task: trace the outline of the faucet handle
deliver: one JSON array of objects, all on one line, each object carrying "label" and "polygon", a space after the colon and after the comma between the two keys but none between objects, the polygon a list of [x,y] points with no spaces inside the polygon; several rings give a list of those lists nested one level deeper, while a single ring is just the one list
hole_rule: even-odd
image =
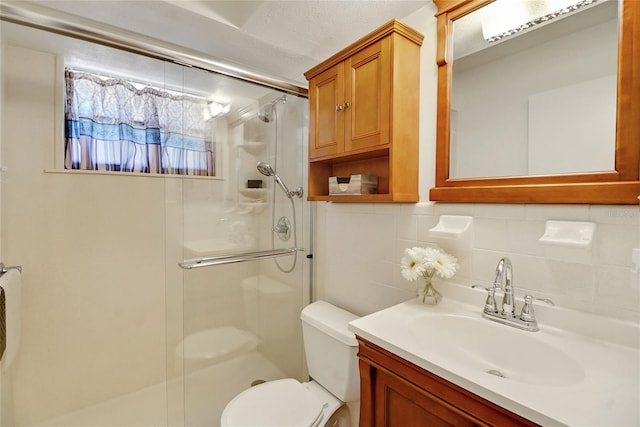
[{"label": "faucet handle", "polygon": [[485,289],[488,293],[484,308],[484,312],[491,313],[497,313],[498,311],[495,300],[495,295],[496,287],[494,286],[489,287],[485,287],[481,285],[472,285],[471,288],[477,288],[479,287]]},{"label": "faucet handle", "polygon": [[533,301],[536,300],[542,301],[552,306],[556,306],[555,305],[552,300],[543,298],[537,298],[530,295],[524,295],[524,305],[521,312],[520,319],[524,321],[532,322],[536,321],[535,313],[533,307]]}]

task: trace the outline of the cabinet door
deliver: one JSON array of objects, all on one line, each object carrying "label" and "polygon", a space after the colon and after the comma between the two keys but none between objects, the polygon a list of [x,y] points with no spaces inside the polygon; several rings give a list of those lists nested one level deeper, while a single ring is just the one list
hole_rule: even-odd
[{"label": "cabinet door", "polygon": [[344,121],[345,117],[343,109],[344,93],[344,63],[340,63],[309,80],[310,130],[311,137],[309,154],[310,158],[334,155],[344,151]]},{"label": "cabinet door", "polygon": [[460,427],[469,427],[482,425],[482,423],[475,423],[469,415],[465,414],[450,404],[393,375],[388,374],[383,370],[378,370],[376,374],[375,397],[376,406],[375,411],[375,427],[422,427],[426,426],[435,427],[453,426]]},{"label": "cabinet door", "polygon": [[390,37],[386,37],[364,49],[345,60],[345,70],[347,74],[345,80],[345,107],[345,152],[390,143],[391,71]]},{"label": "cabinet door", "polygon": [[487,427],[540,427],[535,423],[528,420],[478,396],[363,339],[357,336],[359,344],[359,368],[361,384],[360,427],[440,427],[445,426],[468,427],[472,426]]}]

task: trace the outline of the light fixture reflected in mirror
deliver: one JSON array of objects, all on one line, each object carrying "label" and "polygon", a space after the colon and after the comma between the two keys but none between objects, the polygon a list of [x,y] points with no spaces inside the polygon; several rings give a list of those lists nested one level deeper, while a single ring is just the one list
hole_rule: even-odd
[{"label": "light fixture reflected in mirror", "polygon": [[224,104],[214,101],[209,101],[207,104],[207,108],[205,112],[205,120],[216,118],[228,113],[231,108],[231,104]]},{"label": "light fixture reflected in mirror", "polygon": [[508,37],[548,23],[555,18],[564,17],[597,2],[599,0],[529,0],[525,1],[503,0],[497,0],[484,8],[485,18],[482,25],[483,36],[490,43],[498,41]]}]

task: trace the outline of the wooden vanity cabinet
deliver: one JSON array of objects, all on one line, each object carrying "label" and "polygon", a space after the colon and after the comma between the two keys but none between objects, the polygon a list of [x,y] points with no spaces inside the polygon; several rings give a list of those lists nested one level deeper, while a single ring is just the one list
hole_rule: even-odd
[{"label": "wooden vanity cabinet", "polygon": [[[348,201],[418,201],[418,135],[419,113],[419,70],[420,52],[423,36],[397,20],[392,20],[305,73],[309,83],[310,118],[309,123],[309,200]],[[328,196],[328,180],[329,176],[349,176],[355,174],[366,174],[379,176],[378,195]]]},{"label": "wooden vanity cabinet", "polygon": [[536,426],[538,425],[490,402],[399,357],[364,339],[357,337],[359,345],[359,365],[361,382],[360,427],[406,427],[469,426]]}]

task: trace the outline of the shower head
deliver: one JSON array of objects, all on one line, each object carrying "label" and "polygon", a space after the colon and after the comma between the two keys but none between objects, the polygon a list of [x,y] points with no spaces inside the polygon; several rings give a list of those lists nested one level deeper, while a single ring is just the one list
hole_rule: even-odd
[{"label": "shower head", "polygon": [[265,162],[258,162],[256,167],[258,171],[262,174],[266,176],[273,176],[276,182],[281,188],[288,197],[291,198],[291,194],[290,192],[282,180],[280,179],[271,166],[271,165]]},{"label": "shower head", "polygon": [[279,177],[275,172],[271,166],[271,165],[265,162],[258,162],[256,166],[258,171],[262,174],[266,176],[273,176],[276,182],[287,196],[290,200],[294,195],[301,198],[303,194],[303,190],[302,187],[298,187],[295,191],[290,191]]},{"label": "shower head", "polygon": [[273,111],[275,107],[271,104],[267,104],[263,106],[262,106],[257,113],[257,117],[264,122],[267,123],[271,122],[273,118]]},{"label": "shower head", "polygon": [[273,121],[275,108],[277,103],[286,103],[287,94],[285,94],[276,99],[271,102],[266,104],[259,108],[257,115],[260,120],[267,123]]},{"label": "shower head", "polygon": [[276,174],[271,166],[271,165],[265,162],[258,162],[257,165],[257,170],[262,174],[266,176],[272,176]]}]

